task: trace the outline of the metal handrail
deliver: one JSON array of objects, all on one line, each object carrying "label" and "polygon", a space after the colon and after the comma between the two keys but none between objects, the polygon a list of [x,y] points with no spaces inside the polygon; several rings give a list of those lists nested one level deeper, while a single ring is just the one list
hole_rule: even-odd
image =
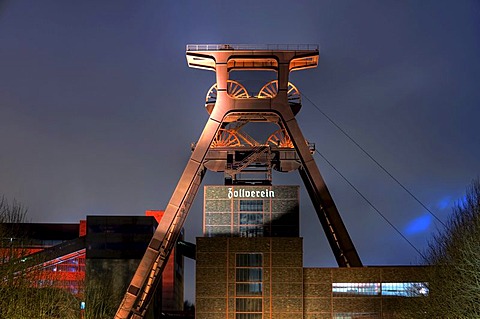
[{"label": "metal handrail", "polygon": [[319,45],[315,44],[188,44],[186,47],[186,51],[209,51],[230,50],[263,51],[319,51]]}]

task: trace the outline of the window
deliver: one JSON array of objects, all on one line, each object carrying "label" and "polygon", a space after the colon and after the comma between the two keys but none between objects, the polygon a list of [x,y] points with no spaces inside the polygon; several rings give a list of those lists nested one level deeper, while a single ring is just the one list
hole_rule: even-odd
[{"label": "window", "polygon": [[261,312],[262,310],[262,299],[258,298],[237,298],[236,301],[236,306],[237,312],[243,312],[252,311]]},{"label": "window", "polygon": [[236,295],[239,296],[261,296],[262,294],[262,283],[237,283],[236,286]]},{"label": "window", "polygon": [[263,218],[263,200],[240,200],[240,209],[241,213],[239,215],[239,233],[240,237],[261,237],[264,235],[263,226],[264,221]]},{"label": "window", "polygon": [[242,226],[240,227],[239,228],[239,233],[240,237],[263,237],[263,227],[258,226],[254,227],[250,226]]},{"label": "window", "polygon": [[254,253],[250,253],[252,254],[237,254],[236,257],[236,267],[261,267],[262,265],[262,254]]},{"label": "window", "polygon": [[424,296],[428,295],[429,291],[426,283],[420,282],[408,282],[406,283],[382,283],[381,286],[382,291],[382,295],[387,296],[392,296],[413,297]]},{"label": "window", "polygon": [[263,225],[263,214],[261,213],[240,213],[240,225]]},{"label": "window", "polygon": [[353,295],[380,295],[380,283],[332,283],[332,291],[334,296]]},{"label": "window", "polygon": [[258,253],[245,253],[236,255],[235,284],[235,293],[236,297],[235,302],[236,319],[262,319],[263,299],[262,301],[263,289],[263,255]]},{"label": "window", "polygon": [[236,280],[239,282],[262,282],[262,269],[260,268],[237,268],[236,271]]},{"label": "window", "polygon": [[257,212],[263,212],[263,200],[240,200],[240,205],[239,209],[240,211]]},{"label": "window", "polygon": [[410,297],[427,296],[429,292],[428,284],[423,282],[399,282],[395,283],[332,283],[332,291],[334,296],[391,296]]}]

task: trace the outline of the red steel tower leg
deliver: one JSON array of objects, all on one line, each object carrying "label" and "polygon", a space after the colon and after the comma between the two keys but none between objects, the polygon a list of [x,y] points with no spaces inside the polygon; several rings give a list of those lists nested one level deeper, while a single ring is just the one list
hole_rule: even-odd
[{"label": "red steel tower leg", "polygon": [[193,152],[181,177],[171,198],[165,210],[164,217],[157,228],[139,265],[115,316],[116,319],[122,319],[126,318],[139,319],[143,318],[153,295],[158,285],[164,268],[169,255],[177,240],[189,210],[203,178],[205,171],[202,163],[207,151],[217,131],[220,127],[220,123],[213,120],[209,120],[206,125],[194,151]]}]

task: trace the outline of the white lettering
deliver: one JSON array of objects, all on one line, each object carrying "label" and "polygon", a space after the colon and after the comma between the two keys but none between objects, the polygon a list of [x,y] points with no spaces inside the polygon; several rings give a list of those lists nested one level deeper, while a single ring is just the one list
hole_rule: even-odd
[{"label": "white lettering", "polygon": [[247,190],[242,188],[233,190],[235,189],[230,187],[229,186],[227,195],[229,199],[236,198],[274,198],[275,194],[274,190],[269,190],[268,188],[264,190]]}]

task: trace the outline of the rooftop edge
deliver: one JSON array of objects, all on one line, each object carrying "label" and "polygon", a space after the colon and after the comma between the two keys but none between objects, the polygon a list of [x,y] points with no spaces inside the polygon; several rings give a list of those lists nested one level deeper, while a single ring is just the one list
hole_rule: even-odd
[{"label": "rooftop edge", "polygon": [[228,50],[251,51],[319,51],[319,45],[315,44],[187,44],[186,47],[186,51],[215,51]]}]

